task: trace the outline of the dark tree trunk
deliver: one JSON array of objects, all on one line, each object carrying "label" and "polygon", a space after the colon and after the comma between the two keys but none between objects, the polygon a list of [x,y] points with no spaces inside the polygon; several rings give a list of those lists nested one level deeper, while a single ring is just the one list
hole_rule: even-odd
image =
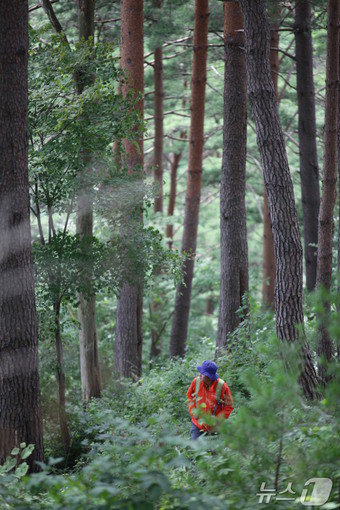
[{"label": "dark tree trunk", "polygon": [[78,27],[79,39],[83,39],[86,41],[92,37],[94,37],[94,18],[95,4],[95,0],[81,0],[77,2],[78,22]]},{"label": "dark tree trunk", "polygon": [[[263,274],[262,297],[262,301],[264,305],[273,309],[275,308],[274,302],[275,286],[275,259],[274,242],[268,204],[268,200],[266,191],[264,186],[263,195]],[[274,24],[271,28],[270,35],[270,61],[271,73],[277,100],[278,102],[278,83],[279,61],[279,57],[277,48],[279,47],[279,33],[276,19]],[[274,17],[276,18],[279,11],[279,7],[274,7]]]},{"label": "dark tree trunk", "polygon": [[264,306],[273,309],[275,308],[274,302],[275,286],[275,259],[274,242],[269,211],[267,195],[265,188],[264,187],[263,194],[263,271],[262,294],[262,302]]},{"label": "dark tree trunk", "polygon": [[213,315],[215,306],[214,303],[214,299],[211,297],[210,297],[206,299],[206,306],[205,315]]},{"label": "dark tree trunk", "polygon": [[[322,191],[319,216],[317,264],[317,287],[323,287],[328,293],[331,288],[332,266],[332,252],[334,221],[333,215],[336,197],[337,163],[337,139],[338,105],[339,57],[339,27],[340,5],[338,0],[329,0],[328,5],[327,40],[326,82],[324,148]],[[324,315],[320,318],[321,322],[317,347],[317,354],[321,358],[318,369],[321,382],[327,383],[326,364],[334,357],[334,346],[327,329],[330,307],[330,300],[326,297],[324,303]]]},{"label": "dark tree trunk", "polygon": [[[338,293],[340,296],[340,77],[338,83],[338,130],[337,134],[338,146],[338,204],[339,208],[338,227],[338,241],[337,266],[338,276],[337,274],[338,279],[337,281]],[[337,349],[337,358],[340,362],[340,338],[338,338]],[[338,300],[337,311],[339,318],[340,316],[340,300]],[[339,47],[339,77],[340,75],[340,46]],[[340,39],[338,44],[340,45]]]},{"label": "dark tree trunk", "polygon": [[294,28],[295,36],[297,84],[297,93],[299,117],[298,127],[300,151],[300,170],[304,234],[304,243],[306,274],[306,285],[308,291],[313,291],[316,281],[318,230],[318,216],[320,201],[318,161],[317,157],[316,136],[315,97],[313,74],[313,55],[311,25],[311,11],[310,0],[300,0],[296,3],[295,12],[295,24]]},{"label": "dark tree trunk", "polygon": [[[168,213],[168,218],[172,217],[174,213],[176,197],[177,177],[177,172],[180,161],[182,156],[182,152],[172,154],[173,158],[171,162],[170,175],[170,190],[167,215]],[[166,227],[166,237],[168,241],[169,248],[172,249],[174,232],[173,229],[173,224],[168,223]]]},{"label": "dark tree trunk", "polygon": [[141,338],[140,331],[141,310],[139,301],[140,299],[138,285],[133,285],[125,284],[121,291],[120,297],[117,306],[117,316],[116,333],[114,357],[114,367],[115,373],[125,377],[130,377],[137,380],[141,374],[141,356],[142,344],[138,341]]},{"label": "dark tree trunk", "polygon": [[[177,172],[181,158],[182,158],[183,151],[179,152],[173,154],[173,158],[171,162],[170,173],[170,191],[169,196],[168,209],[167,213],[169,218],[174,215],[175,205],[176,199],[177,177]],[[166,236],[169,240],[168,241],[169,248],[172,249],[174,232],[173,228],[173,224],[168,223],[166,229]],[[183,129],[180,133],[180,138],[185,139],[187,136],[187,131]],[[185,109],[187,100],[183,98],[182,105],[183,109]],[[184,85],[185,91],[187,87],[187,83],[185,80]]]},{"label": "dark tree trunk", "polygon": [[[240,0],[245,25],[245,52],[247,72],[248,92],[257,132],[257,141],[261,157],[275,246],[276,268],[275,302],[277,335],[279,339],[292,342],[299,338],[297,327],[303,328],[302,285],[302,249],[292,184],[283,135],[279,119],[275,90],[271,74],[269,55],[270,34],[265,5],[265,0]],[[303,365],[299,379],[306,397],[312,399],[317,379],[310,351],[303,338]]]},{"label": "dark tree trunk", "polygon": [[221,259],[220,294],[218,333],[216,347],[217,353],[228,345],[228,336],[237,326],[240,322],[240,316],[237,312],[242,305],[245,293],[248,289],[248,255],[245,198],[246,167],[247,113],[247,99],[246,74],[243,45],[244,41],[242,12],[238,3],[228,1],[223,3],[224,19],[225,61],[224,106],[223,151],[220,198]]},{"label": "dark tree trunk", "polygon": [[32,472],[39,469],[35,461],[44,461],[42,420],[39,385],[38,362],[38,336],[33,277],[33,264],[31,250],[30,213],[28,173],[28,79],[27,75],[28,53],[28,3],[24,0],[3,0],[0,4],[0,195],[0,403],[0,464],[4,461],[14,447],[22,442],[35,444],[35,448],[31,456],[27,459]]},{"label": "dark tree trunk", "polygon": [[70,452],[71,440],[67,421],[66,408],[66,385],[63,356],[63,348],[60,325],[60,300],[57,300],[54,304],[55,341],[56,345],[57,368],[58,396],[59,425],[60,424],[61,437],[66,453]]},{"label": "dark tree trunk", "polygon": [[194,265],[194,259],[196,248],[202,175],[202,161],[204,137],[204,118],[207,50],[208,22],[209,17],[208,0],[195,0],[194,27],[194,43],[191,90],[191,119],[189,139],[189,149],[187,183],[185,206],[184,227],[182,242],[182,252],[187,254],[182,265],[183,283],[177,287],[170,342],[170,353],[171,357],[184,356],[188,325]]},{"label": "dark tree trunk", "polygon": [[[182,158],[183,150],[173,154],[173,158],[171,163],[170,172],[170,189],[168,207],[168,218],[174,215],[176,197],[177,177],[177,172],[181,158]],[[166,229],[166,236],[169,240],[168,243],[170,250],[173,246],[173,239],[174,233],[173,228],[173,224],[168,223]],[[180,130],[180,138],[186,139],[187,135],[187,130]],[[187,104],[187,100],[184,95],[182,101],[182,107],[185,111]],[[184,83],[184,93],[187,89],[187,81],[185,78]]]},{"label": "dark tree trunk", "polygon": [[56,33],[64,35],[63,36],[64,41],[68,42],[66,36],[63,31],[62,27],[54,11],[52,4],[50,0],[41,0],[41,4],[46,14],[49,19],[52,26]]},{"label": "dark tree trunk", "polygon": [[[79,293],[79,301],[78,316],[80,324],[79,345],[80,343],[80,363],[81,373],[82,395],[83,401],[88,402],[92,397],[101,397],[101,375],[98,348],[96,317],[96,295],[89,296]],[[83,152],[82,157],[84,165],[82,179],[84,185],[80,190],[77,200],[77,210],[76,219],[77,233],[82,237],[86,237],[90,239],[93,235],[93,206],[91,184],[91,176],[88,175],[91,158]],[[83,0],[77,4],[79,39],[87,41],[94,36],[94,18],[95,0]],[[88,76],[86,69],[81,69],[77,74],[76,80],[78,93],[81,94],[86,83],[93,80],[92,76]],[[88,287],[91,288],[91,276],[89,271]]]},{"label": "dark tree trunk", "polygon": [[160,331],[162,327],[160,320],[160,316],[159,312],[162,304],[158,302],[153,302],[151,306],[151,311],[150,318],[152,322],[151,329],[151,336],[150,359],[151,361],[156,358],[161,354],[161,338]]},{"label": "dark tree trunk", "polygon": [[[142,282],[132,285],[126,282],[120,290],[120,294],[117,305],[115,342],[114,347],[114,369],[117,375],[134,378],[140,376],[142,365],[142,317],[143,297]],[[121,0],[121,66],[127,74],[129,81],[122,84],[122,91],[124,95],[133,90],[135,95],[140,94],[143,98],[144,90],[144,66],[143,43],[143,21],[144,17],[143,0]],[[128,171],[131,175],[142,174],[143,160],[143,138],[138,139],[138,150],[133,141],[124,140],[123,144],[126,156]],[[143,101],[139,100],[137,107],[143,117],[144,106]],[[129,225],[125,230],[128,236]],[[141,211],[141,203],[137,206]]]},{"label": "dark tree trunk", "polygon": [[[154,202],[154,212],[163,213],[163,144],[164,140],[163,123],[164,118],[163,111],[164,96],[163,83],[163,66],[162,47],[160,46],[155,48],[154,57],[154,106],[155,128],[154,155],[154,180],[156,187],[156,194]],[[151,340],[150,359],[152,360],[161,354],[161,337],[159,333],[161,325],[158,319],[160,303],[154,301],[151,305],[151,318],[152,322],[151,335]],[[158,8],[161,8],[161,2],[158,2]]]},{"label": "dark tree trunk", "polygon": [[164,138],[163,127],[163,104],[164,100],[163,79],[163,70],[162,47],[156,47],[154,54],[154,105],[155,127],[154,158],[154,180],[157,187],[154,205],[154,211],[162,213],[163,211],[163,142]]}]

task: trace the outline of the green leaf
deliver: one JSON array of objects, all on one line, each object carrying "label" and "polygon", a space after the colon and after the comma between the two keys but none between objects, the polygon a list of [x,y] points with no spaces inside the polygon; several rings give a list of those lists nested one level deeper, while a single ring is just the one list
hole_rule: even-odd
[{"label": "green leaf", "polygon": [[31,444],[27,446],[22,452],[21,458],[24,459],[28,458],[30,456],[34,449],[34,445],[32,444]]},{"label": "green leaf", "polygon": [[5,473],[9,472],[10,471],[16,466],[17,460],[13,458],[8,458],[3,465],[3,466],[0,467],[2,472]]},{"label": "green leaf", "polygon": [[15,471],[14,475],[19,478],[21,478],[26,475],[26,474],[28,470],[28,464],[25,462],[24,462],[20,464]]},{"label": "green leaf", "polygon": [[15,456],[19,454],[20,450],[18,447],[16,447],[12,449],[11,454],[11,455]]}]

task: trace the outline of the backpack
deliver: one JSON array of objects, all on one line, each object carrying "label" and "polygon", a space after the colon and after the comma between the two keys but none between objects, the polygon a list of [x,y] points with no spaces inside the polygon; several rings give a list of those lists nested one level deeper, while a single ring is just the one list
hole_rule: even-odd
[{"label": "backpack", "polygon": [[[216,404],[214,410],[212,414],[215,415],[216,412],[218,407],[221,402],[221,394],[224,382],[220,377],[219,379],[216,387],[215,394]],[[201,382],[198,376],[195,379],[195,393],[193,394],[195,401],[195,406],[197,409],[197,399],[200,386]]]}]

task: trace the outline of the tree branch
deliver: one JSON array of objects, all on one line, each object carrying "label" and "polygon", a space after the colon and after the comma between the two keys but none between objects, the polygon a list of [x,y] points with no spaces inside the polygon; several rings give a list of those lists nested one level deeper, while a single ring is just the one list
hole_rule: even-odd
[{"label": "tree branch", "polygon": [[[37,4],[28,9],[28,11],[29,13],[39,9],[43,7],[42,3],[38,3],[40,4]],[[50,0],[50,2],[51,4],[59,2],[59,0]]]},{"label": "tree branch", "polygon": [[69,45],[67,38],[57,17],[53,8],[51,0],[41,0],[41,5],[48,17],[52,26],[56,33],[61,34],[64,41]]},{"label": "tree branch", "polygon": [[288,72],[288,74],[287,79],[284,79],[284,84],[278,96],[278,103],[280,103],[284,95],[286,89],[289,84],[290,86],[290,82],[289,82],[295,66],[295,62],[292,62],[292,63]]}]

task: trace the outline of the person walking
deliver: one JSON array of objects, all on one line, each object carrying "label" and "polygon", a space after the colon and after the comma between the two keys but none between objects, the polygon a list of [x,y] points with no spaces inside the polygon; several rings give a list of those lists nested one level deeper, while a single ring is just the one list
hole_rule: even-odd
[{"label": "person walking", "polygon": [[203,433],[210,434],[214,432],[212,427],[204,423],[204,417],[199,418],[196,410],[200,409],[202,413],[207,415],[222,416],[227,419],[234,408],[231,392],[226,382],[219,378],[217,371],[218,367],[213,361],[205,360],[201,365],[196,367],[200,375],[194,378],[187,392],[189,407],[189,412],[192,420],[190,430],[191,436],[193,440],[197,440]]}]

